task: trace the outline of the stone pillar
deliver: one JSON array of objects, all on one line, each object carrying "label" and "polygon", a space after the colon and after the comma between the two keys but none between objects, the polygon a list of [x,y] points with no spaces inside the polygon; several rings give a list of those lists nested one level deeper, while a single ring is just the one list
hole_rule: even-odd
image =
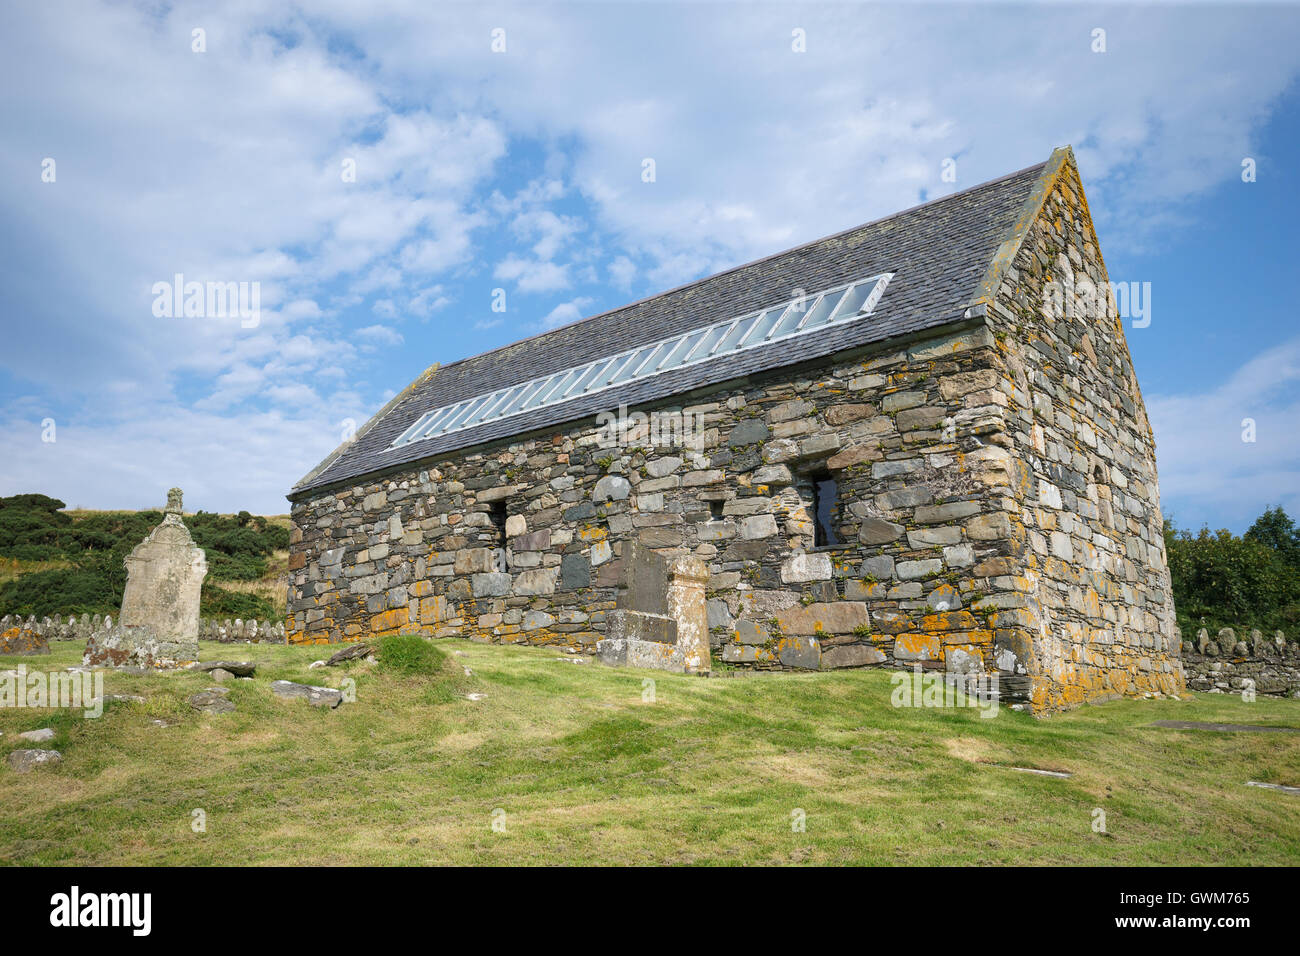
[{"label": "stone pillar", "polygon": [[193,643],[197,651],[201,584],[208,570],[203,550],[196,545],[181,518],[181,490],[174,488],[169,493],[164,520],[126,557],[127,578],[119,622],[124,627],[148,626],[159,640],[166,642]]},{"label": "stone pillar", "polygon": [[689,555],[680,555],[670,561],[668,567],[667,600],[667,614],[677,623],[677,646],[687,673],[708,673],[711,669],[710,649],[706,603],[706,591],[709,575],[707,567],[700,559]]}]

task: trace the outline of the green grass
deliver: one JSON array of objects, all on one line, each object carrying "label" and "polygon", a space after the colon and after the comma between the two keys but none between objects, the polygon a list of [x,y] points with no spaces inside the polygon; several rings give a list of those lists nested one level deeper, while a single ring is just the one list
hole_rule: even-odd
[{"label": "green grass", "polygon": [[[1216,734],[1150,727],[1158,719],[1300,726],[1300,701],[1200,695],[1181,701],[1122,701],[1087,707],[1042,722],[1004,708],[991,720],[972,710],[893,709],[885,671],[750,675],[708,680],[580,663],[554,650],[445,641],[432,642],[446,656],[432,671],[411,673],[361,661],[342,668],[307,669],[333,649],[204,644],[204,659],[255,659],[257,679],[228,683],[237,712],[213,716],[191,711],[185,699],[210,683],[198,673],[106,676],[106,692],[143,694],[147,703],[112,705],[99,720],[53,711],[0,710],[0,756],[22,745],[17,732],[50,725],[64,763],[20,775],[0,763],[0,862],[15,864],[402,864],[459,863],[1155,864],[1294,865],[1300,861],[1300,798],[1244,785],[1248,779],[1300,786],[1300,734]],[[356,701],[331,711],[273,697],[268,683],[279,678],[336,686],[346,677],[356,681]],[[62,667],[79,661],[80,645],[58,642],[48,658],[0,658],[0,669]],[[999,764],[1072,771],[1068,780],[1018,773]],[[1092,830],[1095,807],[1107,813],[1107,833]],[[193,809],[206,812],[206,833],[191,830]],[[796,809],[806,814],[806,832],[791,831]],[[491,827],[497,809],[505,811],[504,833]],[[654,679],[654,701],[642,700],[646,679]]]},{"label": "green grass", "polygon": [[394,635],[380,639],[377,657],[384,669],[407,676],[421,675],[426,676],[435,675],[443,669],[446,655],[431,642],[415,635]]}]

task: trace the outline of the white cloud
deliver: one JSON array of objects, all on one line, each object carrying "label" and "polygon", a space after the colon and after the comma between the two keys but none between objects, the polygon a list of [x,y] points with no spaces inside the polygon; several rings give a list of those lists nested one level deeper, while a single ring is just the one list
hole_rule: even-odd
[{"label": "white cloud", "polygon": [[564,302],[554,307],[539,323],[541,329],[548,330],[576,321],[584,317],[584,309],[594,301],[589,297],[578,297],[572,300]]},{"label": "white cloud", "polygon": [[[1265,351],[1249,361],[1217,387],[1206,393],[1146,397],[1146,404],[1156,438],[1161,491],[1167,516],[1171,512],[1181,528],[1208,522],[1215,527],[1246,527],[1263,509],[1264,503],[1282,504],[1292,516],[1300,515],[1300,445],[1296,441],[1296,423],[1300,421],[1300,341],[1299,337]],[[1243,441],[1248,419],[1254,422],[1254,442]]]},{"label": "white cloud", "polygon": [[611,282],[618,288],[625,291],[629,289],[637,274],[637,268],[629,257],[621,255],[614,258],[608,266]]},{"label": "white cloud", "polygon": [[570,284],[567,266],[545,261],[523,258],[511,253],[494,268],[494,277],[501,280],[514,282],[521,292],[546,292],[567,288]]},{"label": "white cloud", "polygon": [[393,328],[380,324],[376,324],[358,329],[356,334],[369,342],[381,345],[401,345],[404,341],[403,336]]},{"label": "white cloud", "polygon": [[[1233,178],[1298,68],[1295,10],[1253,7],[1248,17],[1222,7],[1104,7],[1110,52],[1088,50],[1096,11],[1064,7],[799,5],[794,16],[808,34],[808,53],[792,53],[790,10],[758,5],[459,6],[380,0],[369,6],[323,0],[310,11],[250,0],[216,9],[186,0],[160,6],[58,1],[8,8],[0,55],[24,81],[0,87],[0,250],[9,253],[1,285],[0,417],[56,403],[77,419],[81,443],[120,458],[97,487],[123,501],[140,485],[127,463],[163,454],[154,433],[210,459],[215,450],[158,424],[158,416],[252,445],[293,467],[252,468],[241,447],[228,455],[248,475],[287,485],[338,442],[300,435],[335,428],[305,417],[309,403],[347,406],[357,422],[389,386],[379,347],[419,336],[413,317],[459,332],[461,317],[475,309],[486,274],[531,295],[606,283],[641,295],[908,207],[1046,158],[1051,148],[1071,141],[1107,248],[1157,242],[1187,217],[1185,202]],[[1226,478],[1201,465],[1195,448],[1212,410],[1237,392],[1153,400],[1167,495],[1221,496]],[[263,318],[258,327],[152,318],[151,283],[182,273],[261,283]],[[1270,495],[1294,472],[1282,450],[1266,451],[1275,413],[1295,410],[1281,392],[1258,395],[1260,442],[1235,452]],[[32,488],[79,480],[58,470],[89,460],[26,456]],[[521,322],[532,328],[580,319],[593,297],[579,296]],[[487,53],[488,29],[509,22],[510,54]],[[58,184],[39,184],[33,157],[58,159]],[[189,51],[189,30],[197,21],[208,28],[208,53]],[[958,182],[939,179],[944,158],[955,158]],[[641,181],[643,158],[656,160],[656,181]],[[463,320],[484,332],[501,319]],[[355,161],[355,182],[344,181],[345,161]]]},{"label": "white cloud", "polygon": [[343,404],[334,411],[317,408],[308,418],[273,411],[234,417],[168,405],[143,408],[138,418],[109,425],[84,426],[77,420],[59,421],[55,443],[42,443],[40,418],[13,413],[0,416],[0,459],[6,463],[0,483],[0,495],[38,490],[64,500],[69,506],[139,508],[160,507],[170,486],[183,487],[187,508],[226,512],[287,513],[285,494],[292,485],[341,441],[341,419],[365,420],[365,409]]}]

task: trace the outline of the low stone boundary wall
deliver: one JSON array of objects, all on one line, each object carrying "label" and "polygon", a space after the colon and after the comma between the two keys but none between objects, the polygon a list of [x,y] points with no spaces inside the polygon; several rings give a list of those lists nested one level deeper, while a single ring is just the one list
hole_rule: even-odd
[{"label": "low stone boundary wall", "polygon": [[[19,616],[6,615],[0,619],[0,634],[14,629],[49,640],[89,640],[91,636],[111,630],[113,622],[112,615],[71,615],[65,620],[59,615],[40,619],[30,615],[25,621]],[[254,620],[202,618],[199,623],[198,639],[230,643],[242,642],[282,644],[286,643],[284,622],[258,621]]]},{"label": "low stone boundary wall", "polygon": [[1255,693],[1259,694],[1300,698],[1300,642],[1288,640],[1281,630],[1268,639],[1259,630],[1251,630],[1246,637],[1239,637],[1233,628],[1224,628],[1212,639],[1205,628],[1200,630],[1195,641],[1184,641],[1182,657],[1188,690],[1215,693],[1239,693],[1247,688],[1246,680],[1253,681]]}]

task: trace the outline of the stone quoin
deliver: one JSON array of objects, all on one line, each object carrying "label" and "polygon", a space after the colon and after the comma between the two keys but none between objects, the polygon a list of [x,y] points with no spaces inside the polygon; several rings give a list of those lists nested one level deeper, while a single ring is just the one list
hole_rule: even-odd
[{"label": "stone quoin", "polygon": [[1001,692],[1042,715],[1090,700],[1185,690],[1163,541],[1153,437],[1072,152],[1067,148],[1020,172],[475,357],[428,369],[293,488],[287,639],[304,643],[355,641],[398,632],[594,649],[612,628],[629,626],[618,599],[630,545],[697,563],[705,577],[706,625],[714,656],[738,666],[816,670],[877,665],[998,676]]}]

